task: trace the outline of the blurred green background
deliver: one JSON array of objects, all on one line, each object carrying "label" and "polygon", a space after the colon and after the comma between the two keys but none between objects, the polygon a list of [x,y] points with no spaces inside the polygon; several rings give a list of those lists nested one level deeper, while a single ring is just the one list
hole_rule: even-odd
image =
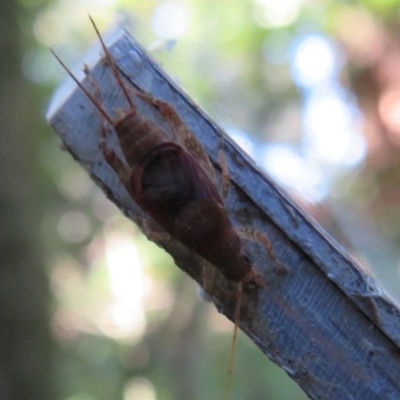
[{"label": "blurred green background", "polygon": [[[57,138],[43,118],[52,92],[65,75],[49,51],[50,46],[71,66],[75,66],[96,37],[86,14],[92,15],[102,32],[121,24],[128,27],[194,99],[221,124],[236,141],[323,226],[369,268],[394,299],[399,300],[400,181],[400,2],[396,0],[335,1],[329,0],[174,0],[168,1],[64,0],[0,0],[0,258],[0,399],[5,400],[111,400],[176,400],[216,399],[222,396],[233,324],[197,298],[196,285],[176,268],[168,255],[146,240],[132,223],[124,219],[67,153],[61,151]],[[306,399],[303,391],[265,357],[243,334],[239,336],[231,400]]]}]

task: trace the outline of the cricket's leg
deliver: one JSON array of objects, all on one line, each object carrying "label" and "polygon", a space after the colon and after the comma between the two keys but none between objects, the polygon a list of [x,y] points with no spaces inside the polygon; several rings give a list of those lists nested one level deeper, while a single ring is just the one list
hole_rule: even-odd
[{"label": "cricket's leg", "polygon": [[262,243],[267,251],[268,254],[274,265],[275,265],[283,272],[289,272],[290,270],[288,267],[278,261],[274,252],[272,244],[266,235],[262,232],[251,227],[235,227],[235,229],[238,233],[241,238]]},{"label": "cricket's leg", "polygon": [[227,196],[230,183],[230,178],[229,171],[225,154],[223,149],[224,141],[223,135],[222,134],[220,148],[218,151],[218,158],[221,169],[221,175],[222,193],[222,197],[224,202]]},{"label": "cricket's leg", "polygon": [[[115,172],[124,186],[131,195],[132,193],[130,179],[131,172],[127,166],[118,156],[113,149],[108,148],[107,143],[107,134],[108,134],[106,122],[102,114],[100,114],[100,138],[99,147],[101,150],[104,157],[107,162]],[[91,75],[89,69],[86,64],[84,67],[84,72],[89,82],[93,89],[94,94],[93,95],[95,99],[98,104],[103,104],[102,97],[100,89],[98,85]]]}]

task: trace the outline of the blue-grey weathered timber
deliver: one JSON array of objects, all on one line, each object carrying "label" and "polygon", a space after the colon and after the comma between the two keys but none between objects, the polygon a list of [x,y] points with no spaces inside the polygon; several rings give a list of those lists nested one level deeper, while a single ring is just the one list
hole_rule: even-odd
[{"label": "blue-grey weathered timber", "polygon": [[[256,267],[268,282],[270,287],[245,295],[240,327],[270,359],[280,366],[314,399],[400,399],[400,312],[370,276],[356,265],[349,255],[329,238],[239,149],[228,138],[224,147],[232,180],[226,206],[233,223],[240,226],[249,225],[264,232],[272,242],[276,256],[291,271],[281,274],[273,265],[262,245],[252,242],[245,243]],[[99,147],[99,114],[82,92],[69,80],[58,92],[49,108],[48,119],[65,147],[103,189],[111,200],[146,232],[158,229],[132,200],[104,159]],[[128,34],[120,32],[109,47],[121,71],[132,85],[172,104],[185,122],[201,141],[219,173],[217,158],[221,129],[198,108]],[[91,70],[103,93],[103,100],[108,110],[127,107],[121,93],[102,61],[98,59]],[[174,258],[178,266],[200,283],[202,260],[178,243],[171,241],[163,246]],[[234,300],[216,296],[215,301],[219,310],[232,319]],[[151,106],[138,100],[138,109],[144,115],[165,126],[165,123]],[[113,131],[109,136],[109,146],[118,150],[116,137]],[[227,284],[221,276],[216,284],[223,287]]]}]

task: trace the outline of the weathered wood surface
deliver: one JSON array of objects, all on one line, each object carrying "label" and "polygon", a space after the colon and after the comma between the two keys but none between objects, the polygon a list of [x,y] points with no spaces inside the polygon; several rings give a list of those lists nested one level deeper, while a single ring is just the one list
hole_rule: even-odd
[{"label": "weathered wood surface", "polygon": [[[232,181],[226,205],[233,223],[239,225],[250,225],[265,232],[271,241],[277,257],[291,271],[281,274],[271,263],[263,246],[247,241],[246,246],[257,268],[269,283],[268,289],[250,290],[245,297],[240,327],[268,357],[281,367],[314,399],[400,399],[400,327],[399,310],[371,277],[359,268],[344,250],[337,245],[273,184],[236,145],[227,140],[225,149]],[[147,218],[132,200],[104,159],[99,147],[99,114],[69,78],[59,89],[50,106],[47,117],[65,147],[103,189],[107,195],[125,214],[148,232],[159,229]],[[216,161],[221,129],[199,109],[126,32],[120,32],[114,35],[110,49],[124,75],[129,79],[132,85],[172,104],[203,144],[219,172]],[[99,48],[96,49],[97,60],[91,68],[92,76],[98,81],[106,107],[110,110],[126,107],[122,96],[104,63],[99,60]],[[171,241],[164,246],[183,270],[200,283],[202,260],[178,243]],[[232,317],[234,300],[216,296],[215,301],[220,312]],[[146,116],[168,128],[153,108],[139,101],[138,108]],[[113,131],[109,136],[109,146],[118,149],[116,137]],[[223,287],[227,284],[220,276],[217,285]]]}]

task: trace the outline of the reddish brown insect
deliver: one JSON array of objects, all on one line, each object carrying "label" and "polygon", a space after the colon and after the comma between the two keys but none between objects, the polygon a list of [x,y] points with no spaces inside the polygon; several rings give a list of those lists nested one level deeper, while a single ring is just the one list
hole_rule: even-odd
[{"label": "reddish brown insect", "polygon": [[[227,279],[238,283],[238,294],[235,321],[234,342],[236,337],[240,314],[242,291],[242,284],[254,283],[258,286],[266,286],[244,251],[238,231],[232,226],[224,206],[223,200],[218,191],[213,168],[205,150],[171,105],[141,92],[130,89],[124,84],[121,76],[92,19],[92,23],[101,42],[105,55],[105,59],[125,97],[129,106],[127,110],[120,112],[117,118],[112,118],[106,111],[98,98],[100,94],[94,83],[97,94],[92,94],[83,86],[54,52],[55,57],[116,132],[125,161],[121,160],[114,151],[106,147],[104,124],[100,146],[107,162],[112,167],[127,190],[140,207],[150,216],[171,236],[198,254],[221,271]],[[175,141],[171,140],[163,129],[150,120],[139,114],[132,99],[132,94],[152,104],[169,123],[175,136]],[[268,240],[261,234],[248,230],[245,235],[262,241],[266,246],[271,258],[276,261]],[[228,376],[229,380],[232,371],[233,355],[232,350]]]}]

